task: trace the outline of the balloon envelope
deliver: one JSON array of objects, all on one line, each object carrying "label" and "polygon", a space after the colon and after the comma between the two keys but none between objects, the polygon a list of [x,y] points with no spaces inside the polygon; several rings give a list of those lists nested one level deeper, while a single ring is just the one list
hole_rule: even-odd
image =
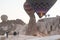
[{"label": "balloon envelope", "polygon": [[54,5],[57,0],[27,0],[28,2],[38,15],[40,18],[47,13],[50,8]]}]

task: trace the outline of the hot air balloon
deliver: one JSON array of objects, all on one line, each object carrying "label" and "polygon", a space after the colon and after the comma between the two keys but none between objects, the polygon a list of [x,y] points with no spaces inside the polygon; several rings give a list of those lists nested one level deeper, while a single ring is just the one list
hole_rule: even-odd
[{"label": "hot air balloon", "polygon": [[50,8],[54,5],[57,0],[26,0],[34,10],[36,12],[40,18],[48,12]]}]

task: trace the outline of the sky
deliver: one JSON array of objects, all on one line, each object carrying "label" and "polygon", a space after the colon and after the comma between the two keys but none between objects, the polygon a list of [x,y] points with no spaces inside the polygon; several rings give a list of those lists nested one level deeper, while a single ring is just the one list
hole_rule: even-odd
[{"label": "sky", "polygon": [[[26,13],[23,7],[24,4],[26,0],[0,0],[0,18],[2,14],[3,15],[4,14],[8,16],[8,20],[12,20],[19,19],[23,20],[26,24],[29,23],[29,19],[30,19],[28,15]],[[56,17],[56,15],[59,15],[60,17],[60,0],[57,0],[57,1],[52,8],[48,11],[46,15],[50,14],[50,17]],[[37,21],[40,19],[35,12],[36,20]],[[0,21],[1,23],[1,18]],[[44,17],[43,16],[43,18],[44,18]]]}]

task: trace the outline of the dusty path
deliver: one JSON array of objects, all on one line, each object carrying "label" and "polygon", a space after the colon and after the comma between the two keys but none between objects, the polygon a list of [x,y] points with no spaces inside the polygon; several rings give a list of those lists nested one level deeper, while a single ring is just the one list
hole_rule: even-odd
[{"label": "dusty path", "polygon": [[[60,35],[49,36],[43,37],[40,38],[40,37],[28,36],[24,35],[20,35],[12,36],[14,35],[9,35],[9,37],[4,39],[7,40],[56,40],[60,38]],[[1,40],[1,36],[0,39]],[[3,36],[3,38],[4,38],[4,37]]]}]

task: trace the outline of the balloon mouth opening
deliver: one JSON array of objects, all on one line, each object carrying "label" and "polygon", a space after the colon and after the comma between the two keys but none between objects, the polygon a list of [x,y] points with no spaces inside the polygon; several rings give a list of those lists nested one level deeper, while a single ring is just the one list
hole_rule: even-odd
[{"label": "balloon mouth opening", "polygon": [[40,18],[43,17],[46,13],[46,11],[39,11],[35,13],[37,13],[37,14]]}]

